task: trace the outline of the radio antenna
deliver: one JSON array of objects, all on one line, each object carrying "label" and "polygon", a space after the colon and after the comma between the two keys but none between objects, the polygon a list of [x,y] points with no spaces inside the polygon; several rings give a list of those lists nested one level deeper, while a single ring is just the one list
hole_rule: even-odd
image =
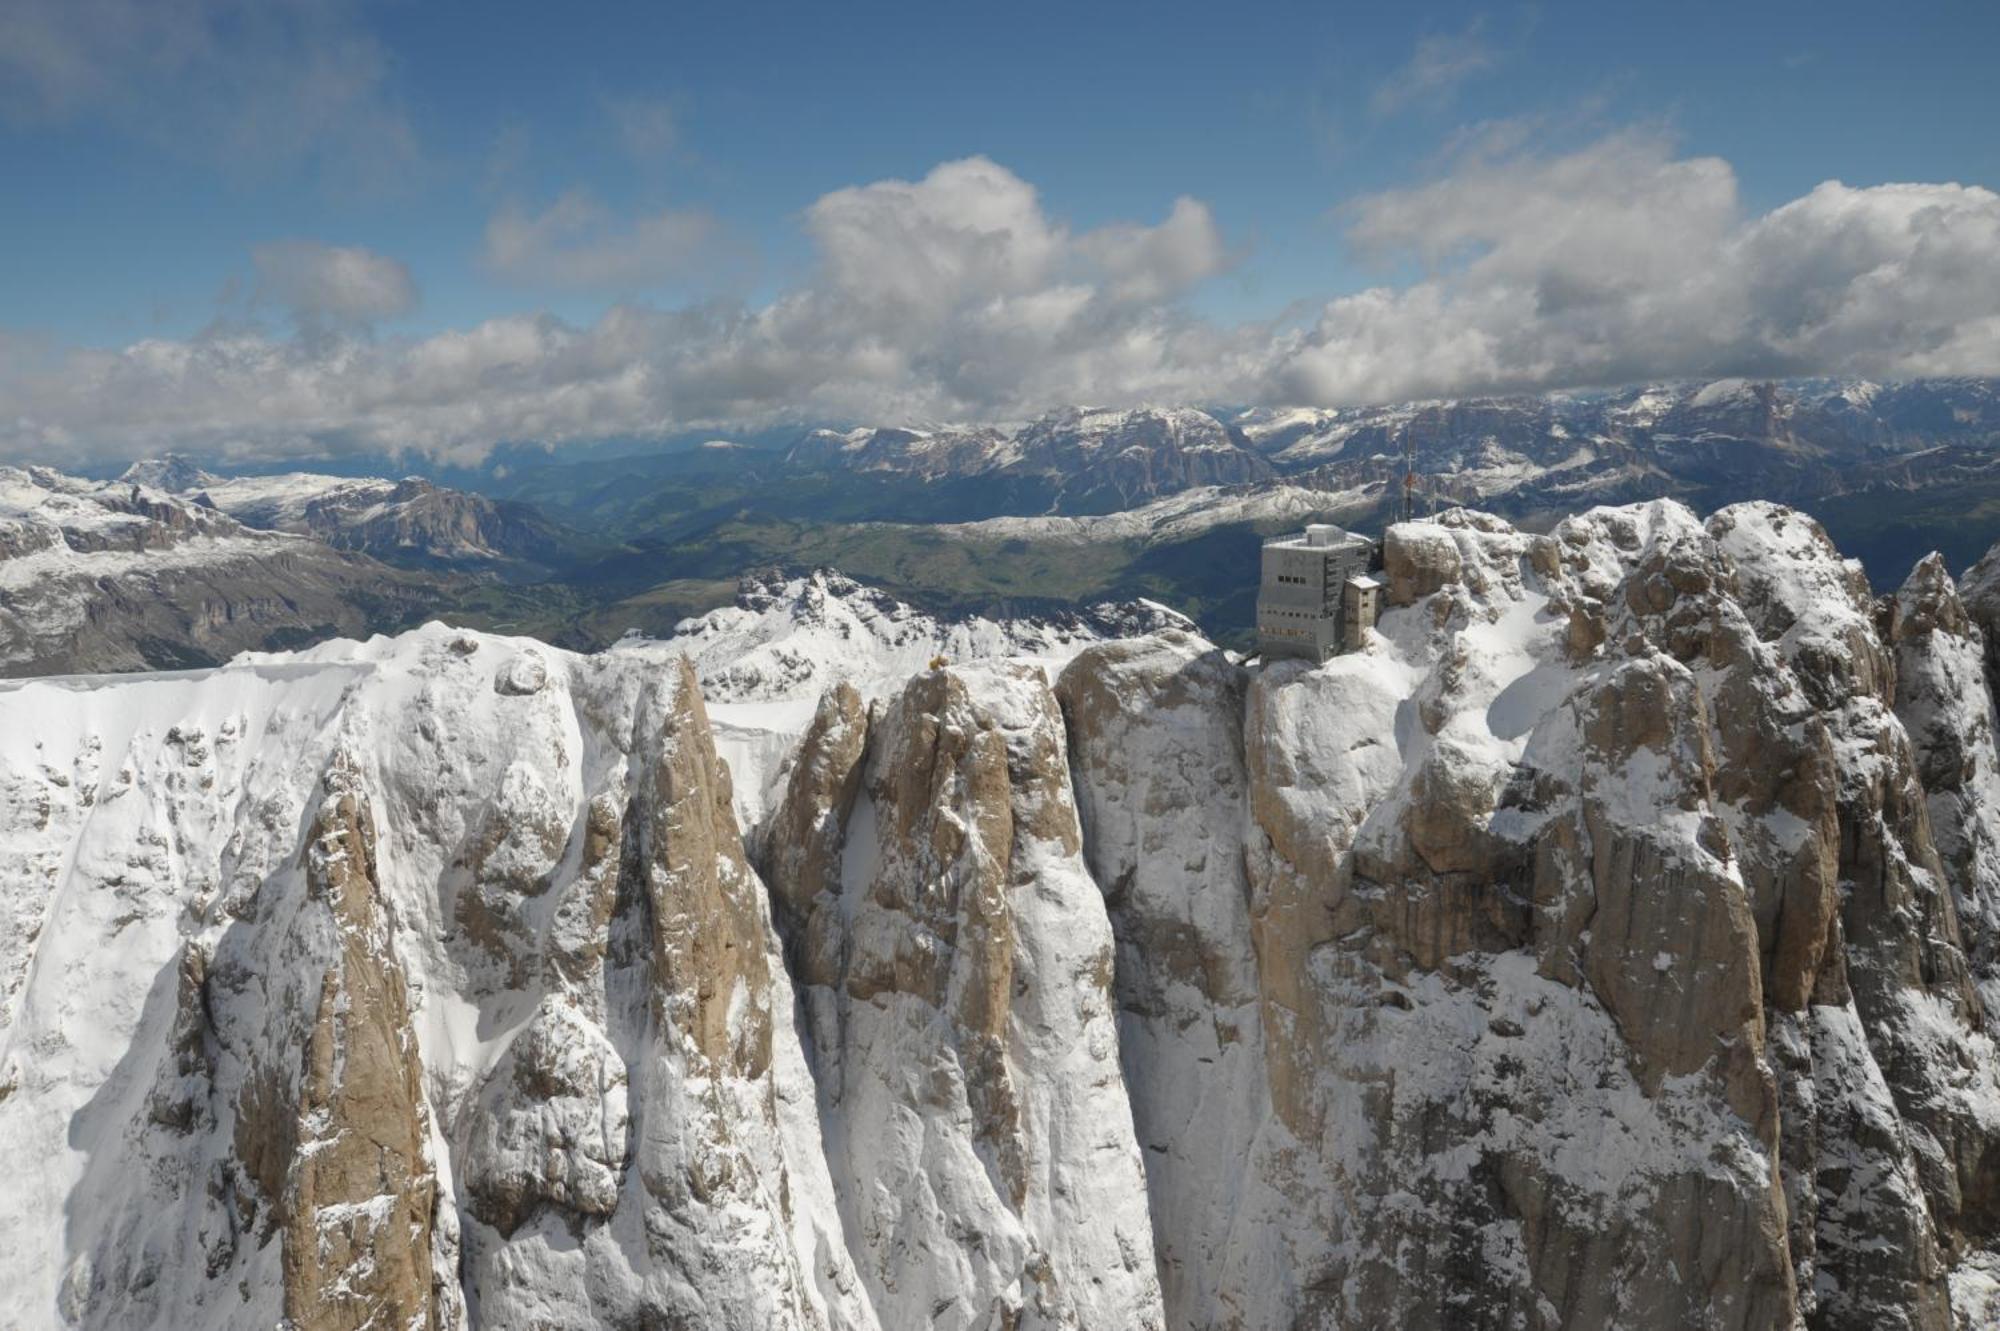
[{"label": "radio antenna", "polygon": [[1401,507],[1401,521],[1408,522],[1414,520],[1416,478],[1414,433],[1406,427],[1404,446],[1405,456],[1405,474],[1403,478],[1403,491]]}]

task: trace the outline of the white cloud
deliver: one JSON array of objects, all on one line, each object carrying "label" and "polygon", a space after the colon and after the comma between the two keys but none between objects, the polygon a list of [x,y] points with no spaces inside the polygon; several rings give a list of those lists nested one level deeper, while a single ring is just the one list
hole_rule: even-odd
[{"label": "white cloud", "polygon": [[[1203,401],[1331,404],[1701,375],[1845,373],[1884,377],[2000,372],[2000,194],[1964,185],[1823,186],[1762,216],[1745,214],[1730,166],[1716,158],[1680,158],[1661,136],[1627,132],[1565,155],[1469,159],[1435,182],[1358,199],[1344,213],[1357,249],[1422,268],[1421,277],[1329,300],[1307,327],[1220,323],[1194,316],[1183,297],[1228,262],[1219,226],[1200,201],[1179,199],[1160,222],[1074,230],[1049,214],[1029,183],[981,157],[941,165],[919,181],[884,181],[828,193],[804,213],[819,261],[807,281],[763,305],[721,302],[664,310],[623,305],[581,328],[549,316],[507,317],[423,338],[338,335],[286,338],[239,329],[105,350],[65,350],[16,338],[0,353],[0,455],[101,460],[174,446],[250,455],[369,448],[475,458],[498,441],[565,441],[789,420],[1019,417],[1061,402]],[[351,279],[301,285],[294,304],[358,322],[383,317],[403,299],[376,255],[299,268]],[[566,277],[608,280],[638,259],[579,258],[574,227],[518,248]]]},{"label": "white cloud", "polygon": [[1730,165],[1716,158],[1676,158],[1659,135],[1627,133],[1563,156],[1476,162],[1434,184],[1376,195],[1353,206],[1350,236],[1366,253],[1413,256],[1432,266],[1431,276],[1401,289],[1375,289],[1329,302],[1311,333],[1274,367],[1270,393],[1329,402],[1606,383],[1680,375],[1853,373],[1887,377],[2000,371],[2000,194],[1955,184],[1892,185],[1862,189],[1831,183],[1762,217],[1744,217]]},{"label": "white cloud", "polygon": [[715,231],[712,219],[704,212],[667,209],[624,222],[585,190],[570,190],[541,212],[532,214],[510,205],[494,215],[486,229],[484,259],[490,270],[516,282],[565,288],[627,290],[649,287],[684,275]]},{"label": "white cloud", "polygon": [[1035,189],[1014,174],[982,157],[942,164],[919,182],[892,180],[834,191],[809,208],[805,222],[823,257],[827,284],[843,298],[907,318],[938,319],[970,302],[1002,301],[1041,290],[1058,276],[1067,236],[1043,213]]},{"label": "white cloud", "polygon": [[417,290],[408,270],[400,261],[362,248],[329,246],[313,241],[285,241],[259,246],[253,253],[260,298],[273,300],[285,307],[300,328],[315,332],[361,329],[408,312],[417,304]]},{"label": "white cloud", "polygon": [[1157,226],[1114,225],[1082,238],[1080,249],[1104,269],[1112,299],[1139,306],[1174,299],[1226,267],[1228,256],[1219,227],[1205,203],[1184,195],[1176,200],[1167,218]]},{"label": "white cloud", "polygon": [[1443,105],[1464,81],[1498,64],[1498,54],[1485,39],[1482,22],[1475,21],[1460,33],[1427,35],[1418,41],[1410,59],[1378,84],[1370,98],[1370,112],[1378,117],[1392,115],[1417,105]]},{"label": "white cloud", "polygon": [[0,7],[0,119],[27,124],[89,122],[102,124],[182,156],[238,170],[257,170],[312,159],[349,181],[385,183],[410,166],[416,155],[414,135],[389,89],[389,58],[348,0],[269,4],[266,0],[10,0]]},{"label": "white cloud", "polygon": [[1830,181],[1755,222],[1730,247],[1750,311],[1746,337],[1783,369],[1879,365],[1881,373],[1910,375],[1994,373],[2000,341],[2000,196],[1986,189],[1953,185],[1897,184],[1861,190]]}]

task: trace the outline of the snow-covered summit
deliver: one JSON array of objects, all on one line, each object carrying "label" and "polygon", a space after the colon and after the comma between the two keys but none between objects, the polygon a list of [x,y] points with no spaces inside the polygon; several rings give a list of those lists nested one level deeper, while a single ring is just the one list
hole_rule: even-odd
[{"label": "snow-covered summit", "polygon": [[680,622],[667,642],[690,657],[707,698],[716,703],[814,702],[829,684],[845,680],[870,693],[926,668],[935,657],[957,662],[1000,657],[1036,658],[1058,664],[1092,643],[1169,627],[1192,628],[1182,615],[1154,602],[1105,603],[1070,612],[1001,619],[983,615],[941,616],[918,608],[826,567],[803,576],[753,575],[742,583],[735,604]]},{"label": "snow-covered summit", "polygon": [[[735,604],[680,622],[663,646],[688,657],[705,694],[719,749],[735,771],[736,812],[753,840],[776,802],[791,757],[825,690],[839,683],[853,686],[864,699],[878,699],[939,660],[953,665],[1016,659],[1039,664],[1051,673],[1088,645],[1169,628],[1193,629],[1190,620],[1150,600],[1100,604],[1077,611],[1015,618],[935,615],[824,567],[804,576],[756,575],[744,579]],[[613,650],[652,648],[640,641]]]},{"label": "snow-covered summit", "polygon": [[126,468],[119,480],[174,494],[192,493],[221,479],[201,468],[197,463],[181,454],[168,453],[156,458],[139,460]]},{"label": "snow-covered summit", "polygon": [[1021,432],[1026,449],[1081,455],[1162,448],[1185,452],[1232,452],[1242,447],[1220,420],[1204,411],[1186,407],[1094,408],[1068,407],[1049,412]]}]

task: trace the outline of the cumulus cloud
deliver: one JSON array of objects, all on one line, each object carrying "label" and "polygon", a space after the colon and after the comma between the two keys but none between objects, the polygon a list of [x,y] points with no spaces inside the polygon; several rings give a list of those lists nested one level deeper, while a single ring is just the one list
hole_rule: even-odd
[{"label": "cumulus cloud", "polygon": [[388,181],[410,166],[416,155],[414,136],[389,88],[389,59],[348,0],[313,0],[276,4],[261,0],[11,0],[0,8],[0,118],[17,124],[100,123],[180,155],[238,169],[263,169],[312,158],[347,180]]},{"label": "cumulus cloud", "polygon": [[[818,259],[808,279],[765,304],[719,301],[671,310],[619,305],[586,327],[545,316],[507,317],[422,338],[349,335],[286,338],[238,328],[108,350],[67,350],[19,340],[0,348],[0,455],[89,460],[182,447],[244,456],[386,448],[472,460],[500,441],[564,441],[788,421],[1015,418],[1062,402],[1348,403],[1706,375],[2000,373],[2000,194],[1970,185],[1916,184],[1858,188],[1832,182],[1760,216],[1744,210],[1732,169],[1718,158],[1682,157],[1660,136],[1628,132],[1563,155],[1466,158],[1439,180],[1354,201],[1343,213],[1354,248],[1421,276],[1332,299],[1299,322],[1222,324],[1193,314],[1186,296],[1230,262],[1220,227],[1202,202],[1178,199],[1160,221],[1075,230],[1051,214],[1028,182],[983,157],[943,164],[918,181],[886,180],[828,193],[803,213]],[[294,307],[380,320],[402,300],[395,279],[361,259],[305,263]],[[553,225],[520,254],[568,254],[576,229]],[[600,276],[619,265],[592,259],[566,274]]]},{"label": "cumulus cloud", "polygon": [[[793,418],[965,417],[1032,412],[1052,402],[1143,397],[1191,399],[1227,383],[1247,391],[1269,344],[1264,329],[1220,329],[1185,314],[1177,298],[1226,262],[1217,226],[1203,204],[1181,199],[1157,225],[1124,224],[1076,233],[1048,215],[1030,184],[984,158],[943,164],[919,181],[883,181],[826,194],[804,214],[819,260],[810,280],[762,307],[724,301],[668,311],[621,305],[585,328],[546,316],[507,317],[421,339],[284,339],[238,329],[0,364],[0,450],[17,454],[98,456],[153,451],[170,444],[242,455],[345,449],[410,449],[467,458],[505,440],[567,440]],[[576,231],[566,217],[518,241],[502,236],[500,254],[523,262],[568,253],[544,238]],[[594,256],[539,271],[600,278],[622,265]]]},{"label": "cumulus cloud", "polygon": [[485,263],[494,272],[516,282],[565,288],[627,290],[649,287],[684,275],[714,233],[714,221],[705,212],[667,209],[624,222],[585,190],[570,190],[538,214],[509,205],[490,219],[485,235]]},{"label": "cumulus cloud", "polygon": [[407,267],[395,259],[359,247],[335,247],[311,241],[295,240],[262,245],[252,252],[258,279],[258,296],[281,304],[301,329],[313,332],[360,330],[407,313],[417,305],[417,291]]},{"label": "cumulus cloud", "polygon": [[1567,155],[1472,162],[1445,180],[1362,199],[1350,211],[1350,237],[1367,254],[1416,258],[1431,275],[1406,287],[1374,289],[1330,301],[1309,333],[1274,366],[1269,393],[1302,400],[1332,402],[1624,382],[1642,378],[1734,374],[1856,374],[1888,377],[2000,371],[2000,195],[1955,183],[1855,188],[1832,182],[1761,217],[1745,216],[1730,165],[1716,158],[1676,158],[1662,136],[1628,132]]},{"label": "cumulus cloud", "polygon": [[1898,184],[1860,190],[1831,181],[1754,222],[1729,247],[1747,307],[1743,341],[1767,355],[1772,369],[1786,372],[1879,367],[1881,373],[1915,375],[1994,373],[2000,365],[2000,196],[1986,189],[1953,185]]}]

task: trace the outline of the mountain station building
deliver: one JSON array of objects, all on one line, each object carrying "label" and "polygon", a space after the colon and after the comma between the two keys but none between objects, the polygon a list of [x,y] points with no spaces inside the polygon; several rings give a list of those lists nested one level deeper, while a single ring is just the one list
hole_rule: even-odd
[{"label": "mountain station building", "polygon": [[1266,539],[1262,548],[1262,575],[1257,607],[1258,645],[1263,658],[1300,657],[1319,662],[1360,646],[1376,620],[1382,584],[1371,573],[1380,565],[1378,544],[1373,540],[1331,524],[1313,524],[1296,534]]}]

